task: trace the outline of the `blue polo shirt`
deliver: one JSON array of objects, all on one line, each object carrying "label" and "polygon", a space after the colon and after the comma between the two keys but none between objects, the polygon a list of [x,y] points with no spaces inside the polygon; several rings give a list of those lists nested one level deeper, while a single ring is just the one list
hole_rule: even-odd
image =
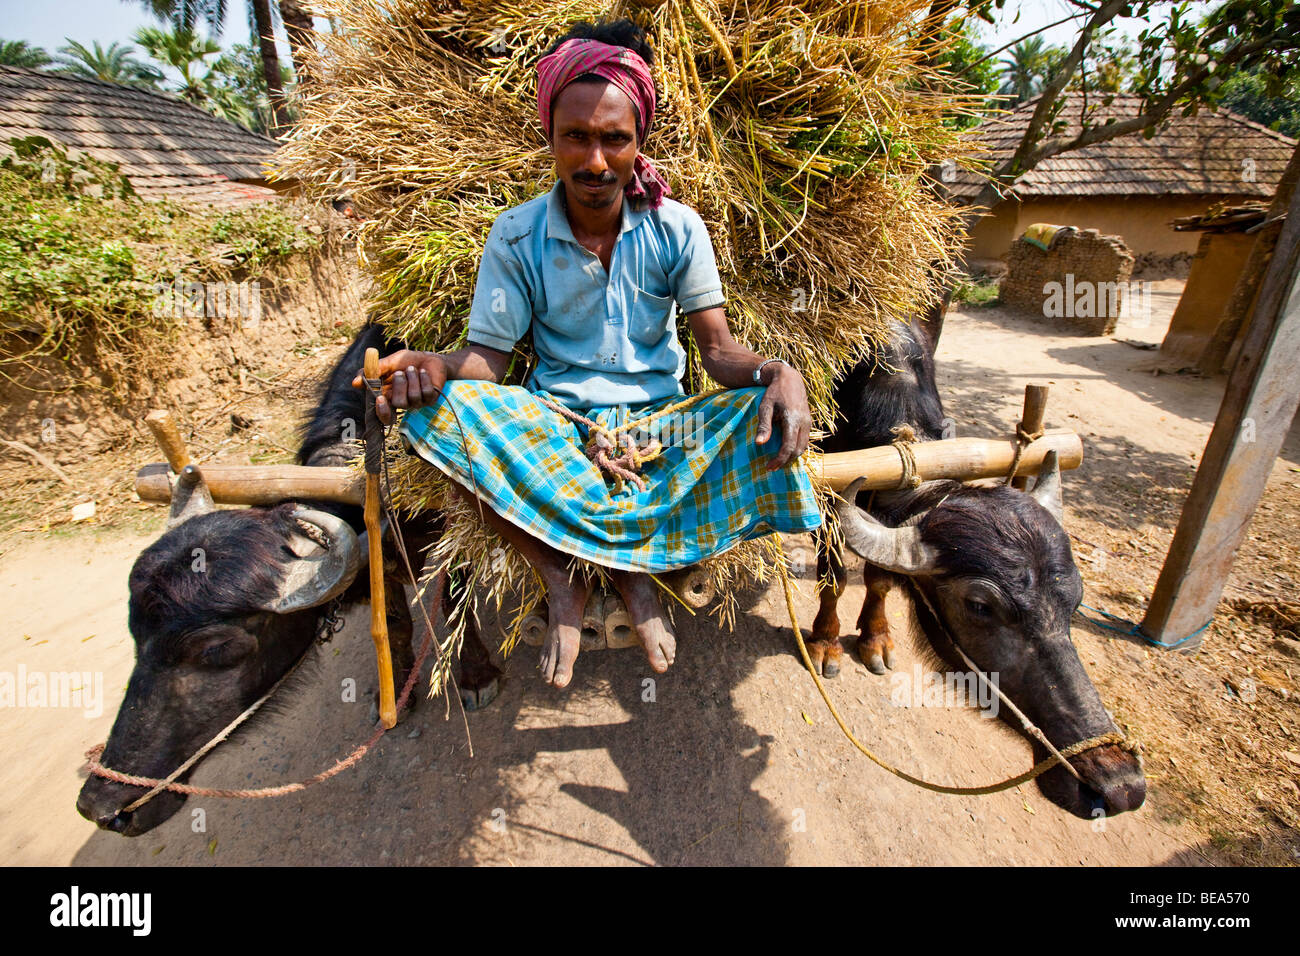
[{"label": "blue polo shirt", "polygon": [[490,230],[478,274],[468,325],[468,342],[507,352],[531,329],[537,364],[526,386],[547,391],[567,406],[584,410],[595,406],[638,405],[682,394],[680,381],[685,369],[685,355],[676,337],[676,309],[688,313],[721,305],[725,302],[712,245],[705,225],[696,211],[667,198],[658,209],[635,209],[624,199],[621,229],[614,246],[608,275],[598,257],[575,240],[564,209],[562,181],[548,193],[500,214]]}]

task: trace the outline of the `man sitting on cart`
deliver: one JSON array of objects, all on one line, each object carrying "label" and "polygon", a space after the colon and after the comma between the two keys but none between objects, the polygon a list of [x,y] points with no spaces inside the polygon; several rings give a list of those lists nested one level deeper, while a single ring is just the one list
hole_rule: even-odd
[{"label": "man sitting on cart", "polygon": [[[676,640],[650,574],[690,566],[750,537],[811,530],[822,521],[810,482],[797,457],[807,448],[811,421],[803,379],[797,370],[779,359],[757,355],[732,339],[712,244],[699,214],[668,198],[669,186],[639,150],[652,125],[657,99],[645,35],[629,20],[575,26],[539,61],[538,111],[554,157],[557,180],[551,192],[500,214],[490,231],[476,281],[465,348],[445,353],[401,351],[380,361],[384,387],[375,404],[381,420],[391,422],[393,408],[406,410],[401,431],[411,449],[447,474],[465,495],[476,495],[489,525],[536,567],[547,589],[548,633],[540,660],[544,679],[559,688],[570,682],[590,584],[570,569],[573,556],[603,566],[623,599],[654,671],[663,672],[675,660]],[[685,313],[706,373],[724,389],[683,406],[685,355],[676,335],[676,309]],[[516,343],[530,330],[537,362],[526,387],[500,385]],[[619,424],[644,421],[658,412],[650,432],[674,440],[631,448]]]}]

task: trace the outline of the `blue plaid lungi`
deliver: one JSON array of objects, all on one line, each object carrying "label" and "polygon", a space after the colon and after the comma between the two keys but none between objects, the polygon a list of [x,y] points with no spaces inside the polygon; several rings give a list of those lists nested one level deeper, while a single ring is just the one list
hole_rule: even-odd
[{"label": "blue plaid lungi", "polygon": [[[822,519],[809,476],[801,461],[770,472],[766,464],[781,446],[779,425],[764,445],[755,445],[762,388],[734,389],[704,398],[646,428],[664,446],[660,456],[641,466],[644,492],[628,481],[617,493],[584,451],[588,430],[537,401],[549,394],[482,381],[447,381],[437,404],[406,413],[400,431],[409,449],[476,494],[498,514],[561,551],[609,568],[655,573],[689,566],[723,552],[738,542],[775,532],[803,532],[819,527]],[[581,414],[605,428],[637,420],[683,399],[677,396],[631,408],[593,408]],[[473,464],[472,481],[466,453]]]}]

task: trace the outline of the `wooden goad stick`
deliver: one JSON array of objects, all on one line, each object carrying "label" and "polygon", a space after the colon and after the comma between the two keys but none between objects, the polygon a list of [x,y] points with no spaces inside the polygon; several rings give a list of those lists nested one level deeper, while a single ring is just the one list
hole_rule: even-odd
[{"label": "wooden goad stick", "polygon": [[[364,504],[364,520],[368,539],[371,600],[371,634],[375,647],[378,671],[380,720],[385,729],[391,729],[397,723],[392,658],[387,629],[380,494],[380,467],[384,450],[383,430],[376,414],[373,396],[368,387],[364,436],[366,481]],[[364,354],[363,377],[371,383],[379,379],[379,357],[377,348],[369,348]]]}]

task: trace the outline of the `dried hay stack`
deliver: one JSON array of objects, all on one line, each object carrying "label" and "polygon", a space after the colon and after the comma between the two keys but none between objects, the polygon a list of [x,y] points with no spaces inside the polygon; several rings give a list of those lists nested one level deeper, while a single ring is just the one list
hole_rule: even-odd
[{"label": "dried hay stack", "polygon": [[[358,243],[375,284],[370,314],[417,347],[444,350],[461,343],[476,272],[489,226],[502,211],[549,190],[554,180],[547,144],[536,117],[534,63],[574,20],[629,16],[648,30],[661,109],[644,149],[672,186],[674,198],[700,211],[712,234],[735,336],[758,353],[782,356],[803,370],[818,426],[830,422],[830,383],[835,370],[860,359],[891,319],[912,317],[929,303],[931,267],[947,268],[960,239],[957,215],[930,192],[926,171],[966,153],[942,118],[967,105],[927,69],[922,24],[930,0],[763,2],[729,5],[707,0],[542,3],[537,0],[316,0],[316,11],[341,23],[342,31],[324,35],[311,72],[320,80],[302,105],[302,123],[281,152],[279,176],[296,178],[319,200],[349,194],[364,221]],[[438,554],[443,567],[468,560],[477,579],[498,597],[522,587],[528,607],[538,598],[535,577],[458,502],[449,500],[434,469],[408,461],[395,469],[394,500],[406,508],[445,506],[454,519]],[[749,542],[713,563],[719,593],[730,597],[732,581],[766,578],[774,550],[760,542]],[[687,391],[712,387],[688,343]],[[528,361],[524,342],[510,380],[521,381]],[[734,603],[723,600],[723,619],[729,620]]]}]

